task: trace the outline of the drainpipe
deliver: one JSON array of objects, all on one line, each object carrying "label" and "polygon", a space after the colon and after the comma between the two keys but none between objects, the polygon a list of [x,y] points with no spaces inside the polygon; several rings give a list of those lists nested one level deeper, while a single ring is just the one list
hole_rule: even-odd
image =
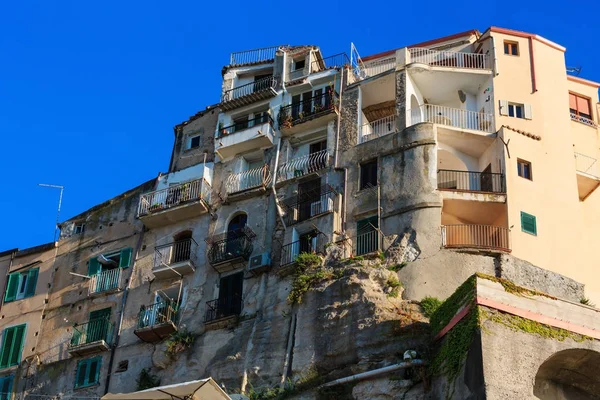
[{"label": "drainpipe", "polygon": [[[346,167],[340,168],[338,164],[339,140],[341,130],[342,108],[341,106],[342,102],[343,89],[344,81],[344,75],[342,72],[340,82],[340,87],[339,104],[340,104],[338,116],[338,121],[337,126],[335,147],[334,152],[334,169],[336,170],[343,169],[344,173],[343,199],[342,220],[342,231],[345,232],[346,230],[346,226],[347,194],[347,184],[348,170]],[[345,68],[342,70],[345,71]]]},{"label": "drainpipe", "polygon": [[534,57],[533,48],[533,37],[529,35],[529,45],[530,65],[531,69],[532,85],[532,93],[536,93],[537,91],[537,87],[535,69]]},{"label": "drainpipe", "polygon": [[418,366],[423,366],[427,364],[420,359],[416,359],[411,361],[399,363],[378,369],[365,372],[343,378],[338,379],[324,384],[320,386],[322,388],[334,386],[347,383],[352,382],[358,381],[401,369],[413,367]]},{"label": "drainpipe", "polygon": [[288,338],[286,352],[283,369],[282,377],[280,383],[280,387],[283,388],[288,378],[288,373],[292,360],[293,348],[295,339],[295,335],[297,315],[294,313],[291,317],[290,325],[290,329],[288,334]]},{"label": "drainpipe", "polygon": [[495,41],[494,37],[490,35],[492,46],[493,66],[494,76],[495,76],[499,75],[497,61],[496,50]]}]

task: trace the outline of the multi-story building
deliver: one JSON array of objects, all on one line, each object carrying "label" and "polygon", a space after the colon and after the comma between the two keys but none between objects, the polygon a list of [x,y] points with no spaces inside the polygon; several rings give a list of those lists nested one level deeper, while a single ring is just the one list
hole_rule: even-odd
[{"label": "multi-story building", "polygon": [[[380,334],[367,334],[359,341],[338,341],[348,355],[327,359],[337,346],[319,335],[357,322],[324,323],[314,310],[286,302],[299,253],[318,253],[336,259],[385,252],[388,259],[411,264],[398,273],[407,288],[404,298],[419,301],[425,293],[446,297],[468,276],[478,271],[504,276],[511,267],[514,280],[573,302],[585,296],[575,280],[586,283],[586,297],[600,303],[600,286],[594,278],[594,242],[600,214],[598,156],[598,84],[566,74],[564,48],[541,37],[492,27],[483,33],[470,31],[362,58],[353,46],[351,55],[325,56],[317,46],[280,46],[234,53],[223,72],[221,100],[176,126],[173,152],[167,173],[62,223],[59,242],[33,249],[0,253],[0,278],[7,281],[3,305],[0,391],[69,397],[98,397],[106,393],[135,391],[142,369],[168,384],[212,376],[227,388],[245,392],[254,384],[282,384],[315,368],[324,374],[340,369],[372,362],[359,347],[378,349]],[[314,303],[328,315],[359,317],[360,313],[330,311],[351,303],[339,298],[336,306]],[[381,352],[377,357],[384,359],[404,346],[402,340]],[[456,263],[465,253],[478,255],[463,266]],[[192,349],[179,355],[173,342]]]}]

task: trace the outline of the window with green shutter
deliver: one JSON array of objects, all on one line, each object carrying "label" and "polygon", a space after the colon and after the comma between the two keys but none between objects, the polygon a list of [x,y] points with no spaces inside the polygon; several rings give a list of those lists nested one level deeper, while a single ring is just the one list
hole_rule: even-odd
[{"label": "window with green shutter", "polygon": [[88,262],[88,276],[92,276],[104,271],[114,269],[118,267],[123,268],[128,268],[132,262],[132,248],[126,248],[119,251],[98,255],[100,256],[92,257]]},{"label": "window with green shutter", "polygon": [[8,376],[0,377],[0,400],[9,400],[11,397],[12,393],[12,389],[14,376],[10,375]]},{"label": "window with green shutter", "polygon": [[521,223],[522,231],[533,235],[537,235],[537,232],[536,217],[530,214],[523,212],[521,212]]},{"label": "window with green shutter", "polygon": [[28,270],[16,272],[9,274],[8,282],[5,294],[4,302],[9,302],[34,296],[39,272],[39,268],[32,268]]},{"label": "window with green shutter", "polygon": [[77,367],[75,383],[75,388],[79,388],[97,384],[99,381],[100,370],[101,364],[101,355],[93,358],[79,361]]},{"label": "window with green shutter", "polygon": [[25,324],[4,329],[2,340],[2,345],[0,353],[0,368],[6,368],[20,364],[22,351],[24,344],[25,338],[26,324]]}]

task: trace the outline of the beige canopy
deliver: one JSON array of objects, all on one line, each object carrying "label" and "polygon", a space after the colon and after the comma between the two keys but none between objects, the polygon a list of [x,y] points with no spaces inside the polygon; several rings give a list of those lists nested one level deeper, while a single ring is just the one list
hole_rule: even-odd
[{"label": "beige canopy", "polygon": [[193,381],[183,383],[157,387],[136,392],[120,394],[108,394],[102,397],[101,400],[181,400],[185,399],[194,400],[232,400],[217,384],[212,378]]}]

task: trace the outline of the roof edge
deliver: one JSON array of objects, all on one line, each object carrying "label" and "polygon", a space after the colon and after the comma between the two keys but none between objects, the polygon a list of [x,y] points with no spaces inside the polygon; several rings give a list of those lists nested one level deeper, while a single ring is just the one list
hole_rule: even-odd
[{"label": "roof edge", "polygon": [[576,76],[568,75],[567,74],[567,79],[571,81],[579,83],[596,88],[600,88],[600,83],[582,78]]},{"label": "roof edge", "polygon": [[560,45],[543,37],[538,35],[520,31],[513,30],[509,29],[492,26],[486,30],[486,32],[490,31],[492,32],[504,34],[518,37],[534,39],[555,49],[564,52],[566,51],[566,47]]}]

